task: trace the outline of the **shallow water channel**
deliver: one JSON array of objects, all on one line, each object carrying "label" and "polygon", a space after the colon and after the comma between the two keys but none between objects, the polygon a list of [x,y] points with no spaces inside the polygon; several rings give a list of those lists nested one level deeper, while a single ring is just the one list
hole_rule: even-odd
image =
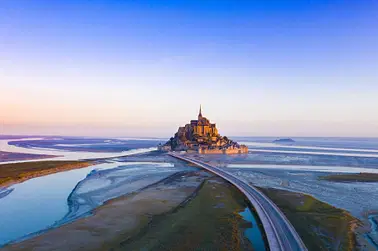
[{"label": "shallow water channel", "polygon": [[[172,174],[183,170],[183,168],[177,167],[170,163],[148,162],[107,162],[84,168],[67,171],[31,179],[21,183],[13,185],[5,189],[0,189],[0,246],[12,241],[19,240],[54,226],[67,222],[65,219],[68,215],[70,219],[79,217],[88,212],[92,209],[102,204],[107,200],[141,189],[149,183],[153,183],[165,178]],[[73,213],[68,201],[75,194],[79,202],[87,198],[93,203],[84,203]]]},{"label": "shallow water channel", "polygon": [[248,207],[243,211],[244,212],[239,213],[243,218],[245,220],[251,223],[252,227],[246,229],[244,234],[250,241],[251,242],[254,249],[255,250],[261,251],[265,251],[266,250],[266,246],[260,229],[258,225],[255,217],[252,213]]}]

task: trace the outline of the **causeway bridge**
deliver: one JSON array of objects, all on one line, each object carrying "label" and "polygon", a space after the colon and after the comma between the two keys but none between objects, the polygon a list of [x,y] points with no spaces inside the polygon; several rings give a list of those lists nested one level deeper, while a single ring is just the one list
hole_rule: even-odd
[{"label": "causeway bridge", "polygon": [[255,209],[261,221],[267,238],[269,249],[272,251],[307,251],[307,249],[297,232],[279,208],[266,196],[256,188],[241,180],[237,177],[217,167],[196,159],[186,156],[170,152],[169,155],[176,158],[196,165],[204,169],[221,177],[229,182],[239,189],[248,199]]}]

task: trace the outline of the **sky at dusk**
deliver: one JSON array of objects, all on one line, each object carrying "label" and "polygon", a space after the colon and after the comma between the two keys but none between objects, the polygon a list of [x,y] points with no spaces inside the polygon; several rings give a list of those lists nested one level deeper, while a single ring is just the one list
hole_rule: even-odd
[{"label": "sky at dusk", "polygon": [[378,0],[314,0],[206,1],[147,1],[15,0],[2,0],[0,4],[0,134],[20,134],[96,136],[143,136],[170,137],[182,125],[196,118],[200,103],[203,107],[203,114],[217,124],[221,134],[237,136],[329,136],[378,137]]}]

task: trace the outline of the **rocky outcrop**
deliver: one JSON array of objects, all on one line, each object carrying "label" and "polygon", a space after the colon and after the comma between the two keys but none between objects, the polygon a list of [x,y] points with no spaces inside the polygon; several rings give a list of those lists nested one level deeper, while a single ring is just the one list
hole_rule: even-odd
[{"label": "rocky outcrop", "polygon": [[273,143],[282,143],[286,144],[295,143],[295,141],[293,139],[289,138],[282,138],[280,139],[274,140]]}]

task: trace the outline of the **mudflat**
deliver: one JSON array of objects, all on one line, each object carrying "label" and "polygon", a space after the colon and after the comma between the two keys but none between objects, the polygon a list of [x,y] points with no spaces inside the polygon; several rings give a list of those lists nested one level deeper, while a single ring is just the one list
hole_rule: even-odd
[{"label": "mudflat", "polygon": [[319,179],[324,180],[338,182],[378,182],[378,174],[372,173],[356,173],[352,174],[335,174],[323,176],[319,177]]},{"label": "mudflat", "polygon": [[270,188],[258,188],[264,193],[280,208],[300,235],[308,250],[319,251],[328,251],[332,250],[337,251],[346,250],[344,251],[354,250],[358,246],[366,245],[360,241],[364,241],[362,237],[359,242],[356,241],[356,230],[361,226],[361,222],[346,211],[332,206],[320,201],[309,195]]},{"label": "mudflat", "polygon": [[[21,242],[7,245],[0,250],[95,250],[107,250],[114,246],[119,244],[120,239],[128,239],[149,223],[153,215],[163,214],[172,210],[192,195],[204,180],[204,176],[192,174],[184,177],[182,185],[176,186],[169,182],[164,182],[132,194],[119,197],[108,201],[103,205],[94,210],[90,216],[75,221],[48,231],[42,234]],[[171,182],[178,182],[176,180]]]},{"label": "mudflat", "polygon": [[202,186],[195,196],[183,206],[177,208],[171,213],[154,217],[150,224],[143,229],[138,234],[127,240],[124,240],[118,247],[113,249],[118,251],[135,250],[231,250],[254,250],[253,245],[246,237],[244,233],[247,228],[259,228],[258,224],[253,226],[242,218],[239,213],[247,207],[245,196],[229,183],[217,177],[213,177],[204,181]]},{"label": "mudflat", "polygon": [[238,214],[246,208],[245,198],[240,192],[226,182],[203,171],[195,171],[166,180],[131,194],[122,196],[108,201],[103,205],[94,210],[89,216],[47,231],[39,235],[21,242],[7,245],[0,249],[2,251],[34,250],[38,251],[57,250],[194,250],[201,247],[207,247],[213,250],[253,250],[251,243],[244,235],[245,228],[252,227]]}]

